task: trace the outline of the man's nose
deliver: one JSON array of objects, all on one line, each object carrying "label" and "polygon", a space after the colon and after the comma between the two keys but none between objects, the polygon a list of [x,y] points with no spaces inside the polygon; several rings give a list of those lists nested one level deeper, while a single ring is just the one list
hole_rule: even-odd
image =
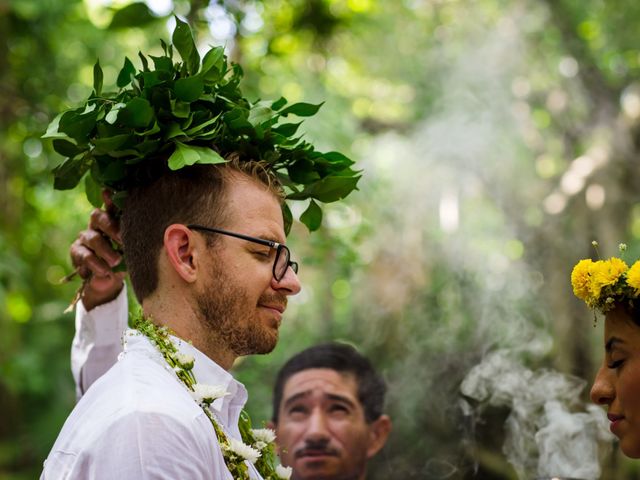
[{"label": "man's nose", "polygon": [[288,267],[286,272],[284,276],[278,282],[272,277],[272,288],[277,291],[279,291],[288,296],[291,295],[295,295],[301,291],[301,285],[297,275],[290,266]]},{"label": "man's nose", "polygon": [[309,417],[307,427],[305,434],[305,439],[308,441],[317,441],[329,439],[330,435],[326,416],[321,410],[315,409]]},{"label": "man's nose", "polygon": [[591,398],[593,402],[599,405],[610,405],[615,397],[615,388],[611,377],[613,372],[603,363],[597,373],[592,387],[590,393]]}]

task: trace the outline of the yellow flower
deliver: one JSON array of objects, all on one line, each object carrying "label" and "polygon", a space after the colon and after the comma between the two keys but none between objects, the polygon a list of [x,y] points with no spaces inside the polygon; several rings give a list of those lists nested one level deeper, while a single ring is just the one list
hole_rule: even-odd
[{"label": "yellow flower", "polygon": [[640,261],[636,261],[627,272],[627,284],[632,288],[636,290],[636,294],[640,293]]},{"label": "yellow flower", "polygon": [[571,281],[574,294],[582,300],[588,302],[591,292],[590,270],[593,263],[591,259],[583,259],[575,265],[571,275]]},{"label": "yellow flower", "polygon": [[619,279],[628,269],[627,264],[622,260],[616,257],[613,257],[608,260],[600,261],[595,262],[591,267],[590,271],[591,275],[591,292],[594,297],[599,297],[601,293],[601,289],[607,286],[614,285]]}]

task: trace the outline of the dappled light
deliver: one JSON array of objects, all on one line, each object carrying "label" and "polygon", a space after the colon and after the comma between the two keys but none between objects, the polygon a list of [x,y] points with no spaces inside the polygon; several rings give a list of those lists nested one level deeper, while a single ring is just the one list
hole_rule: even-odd
[{"label": "dappled light", "polygon": [[630,480],[637,477],[638,465],[623,457],[607,429],[604,410],[590,405],[587,392],[602,358],[602,325],[573,296],[569,279],[572,266],[581,258],[609,258],[624,241],[628,263],[640,257],[640,54],[635,32],[640,12],[637,1],[499,0],[457,1],[303,0],[174,1],[36,0],[0,5],[0,282],[0,406],[7,421],[0,422],[0,479],[35,478],[75,399],[68,358],[75,320],[64,312],[78,285],[59,281],[72,270],[68,257],[69,245],[86,226],[92,206],[85,197],[85,179],[74,190],[54,191],[52,170],[63,160],[50,139],[42,138],[55,114],[84,103],[94,88],[94,65],[99,58],[106,91],[116,91],[124,55],[140,69],[139,50],[163,56],[158,39],[169,39],[177,23],[171,12],[193,25],[200,54],[217,45],[244,69],[243,89],[251,101],[284,97],[291,103],[323,104],[315,117],[304,120],[295,134],[325,152],[344,151],[363,174],[353,194],[344,202],[329,202],[323,210],[321,228],[311,234],[300,218],[314,207],[309,200],[290,202],[294,220],[287,244],[300,267],[301,293],[292,298],[280,329],[280,342],[273,354],[241,358],[233,372],[249,388],[248,410],[259,427],[271,417],[271,387],[276,370],[293,354],[320,341],[338,339],[357,345],[378,366],[389,386],[387,411],[395,423],[389,442],[370,465],[368,479],[506,479],[563,476],[587,479]]}]

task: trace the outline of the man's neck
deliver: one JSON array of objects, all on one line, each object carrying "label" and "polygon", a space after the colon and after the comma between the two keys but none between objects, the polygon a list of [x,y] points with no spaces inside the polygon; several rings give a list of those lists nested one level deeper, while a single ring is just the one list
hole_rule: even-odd
[{"label": "man's neck", "polygon": [[158,298],[155,294],[142,301],[142,307],[144,315],[158,325],[168,327],[174,335],[183,340],[187,341],[221,367],[228,371],[232,366],[237,356],[223,343],[198,315],[188,302],[184,302],[184,297],[180,300]]}]

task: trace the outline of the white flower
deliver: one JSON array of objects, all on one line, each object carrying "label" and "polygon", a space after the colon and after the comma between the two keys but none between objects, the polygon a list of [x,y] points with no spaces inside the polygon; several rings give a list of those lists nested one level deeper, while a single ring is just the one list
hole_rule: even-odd
[{"label": "white flower", "polygon": [[193,356],[188,354],[183,354],[179,352],[174,355],[174,360],[183,368],[187,370],[189,370],[193,367],[195,360]]},{"label": "white flower", "polygon": [[193,384],[193,390],[191,394],[198,404],[204,403],[209,404],[218,398],[220,398],[229,394],[223,386],[217,385],[208,385],[199,383]]},{"label": "white flower", "polygon": [[278,464],[275,469],[275,472],[278,477],[283,480],[289,480],[292,474],[292,468],[290,467],[283,467],[285,466]]},{"label": "white flower", "polygon": [[261,429],[252,429],[252,434],[256,441],[256,443],[261,442],[265,444],[269,444],[274,442],[276,438],[276,435],[274,430],[267,428]]},{"label": "white flower", "polygon": [[226,448],[229,451],[244,459],[252,463],[252,464],[256,462],[261,455],[259,451],[247,445],[241,441],[233,438],[228,438],[229,444]]}]

